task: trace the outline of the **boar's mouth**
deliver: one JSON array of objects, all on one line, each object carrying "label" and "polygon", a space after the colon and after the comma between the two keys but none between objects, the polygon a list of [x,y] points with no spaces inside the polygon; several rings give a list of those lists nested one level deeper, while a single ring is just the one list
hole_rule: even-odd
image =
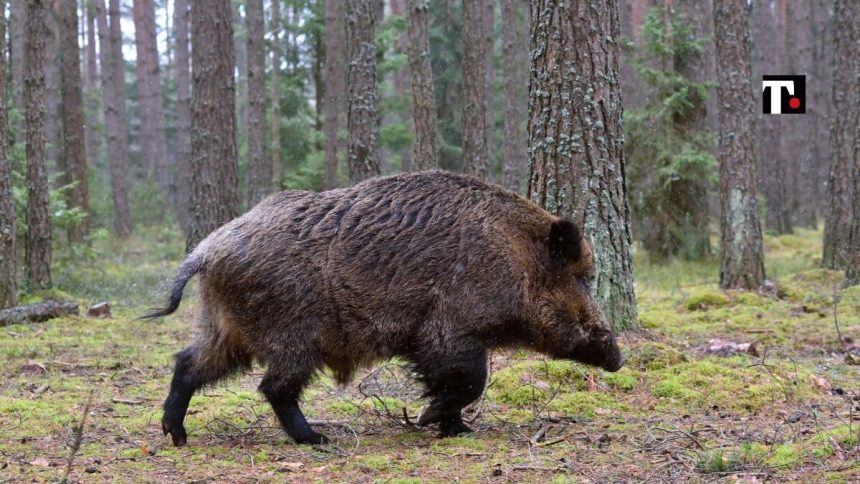
[{"label": "boar's mouth", "polygon": [[569,358],[590,365],[599,367],[610,372],[615,372],[622,368],[624,364],[624,359],[618,346],[615,337],[612,333],[607,333],[591,339],[589,342],[569,356]]}]

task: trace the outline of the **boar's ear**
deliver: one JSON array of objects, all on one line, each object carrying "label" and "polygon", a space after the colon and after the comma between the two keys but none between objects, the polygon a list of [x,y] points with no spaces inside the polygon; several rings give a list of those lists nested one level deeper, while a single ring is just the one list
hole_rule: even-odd
[{"label": "boar's ear", "polygon": [[548,240],[548,244],[550,257],[554,265],[560,267],[568,263],[577,261],[581,255],[581,245],[582,239],[580,231],[575,224],[568,220],[560,219],[552,223]]}]

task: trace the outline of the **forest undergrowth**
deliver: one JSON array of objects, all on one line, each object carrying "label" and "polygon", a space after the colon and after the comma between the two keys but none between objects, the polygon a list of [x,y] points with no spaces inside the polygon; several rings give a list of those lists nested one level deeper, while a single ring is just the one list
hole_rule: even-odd
[{"label": "forest undergrowth", "polygon": [[[101,301],[111,302],[111,318],[71,317],[1,328],[0,348],[4,361],[0,391],[0,481],[56,481],[68,473],[69,481],[322,481],[470,481],[745,480],[850,480],[860,478],[860,345],[860,286],[842,290],[842,273],[818,268],[821,232],[797,230],[794,235],[765,236],[766,268],[770,282],[761,292],[721,292],[717,284],[718,262],[652,261],[637,253],[634,266],[642,332],[620,337],[628,364],[616,374],[523,351],[494,351],[486,394],[465,413],[475,433],[465,437],[440,439],[435,431],[414,426],[425,400],[403,361],[388,361],[363,372],[347,387],[338,387],[328,375],[321,375],[304,395],[307,417],[332,439],[331,446],[296,446],[277,426],[273,413],[256,388],[263,373],[258,367],[228,382],[206,389],[193,398],[186,424],[189,431],[189,446],[174,449],[158,423],[172,370],[172,357],[189,339],[196,298],[192,288],[178,314],[157,322],[135,319],[163,300],[165,283],[182,258],[181,236],[166,230],[142,231],[125,242],[95,235],[81,254],[57,254],[56,291],[24,297],[25,303],[52,296],[76,299],[83,308]],[[67,463],[77,443],[71,467]]]}]

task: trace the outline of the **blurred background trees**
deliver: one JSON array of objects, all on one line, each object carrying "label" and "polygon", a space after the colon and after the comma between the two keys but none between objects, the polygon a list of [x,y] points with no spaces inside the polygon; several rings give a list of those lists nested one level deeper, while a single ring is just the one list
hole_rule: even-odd
[{"label": "blurred background trees", "polygon": [[[593,235],[601,224],[618,225],[616,237],[594,239],[595,244],[613,246],[617,294],[631,294],[627,251],[641,251],[654,260],[713,258],[726,247],[726,206],[738,185],[746,188],[745,208],[756,204],[763,231],[786,234],[797,228],[824,229],[823,266],[847,270],[860,243],[855,214],[858,42],[858,3],[847,0],[756,0],[745,2],[746,16],[723,16],[723,29],[715,28],[714,12],[735,5],[727,0],[615,0],[581,12],[584,2],[573,0],[346,0],[72,0],[61,2],[13,0],[4,4],[8,156],[0,149],[0,187],[6,215],[0,228],[17,234],[16,254],[32,287],[50,286],[51,247],[85,247],[92,237],[123,236],[154,227],[178,226],[192,245],[212,229],[277,189],[331,189],[371,176],[434,167],[473,174],[529,196],[551,209],[581,221]],[[759,77],[764,74],[806,74],[808,109],[803,116],[762,116]],[[745,33],[750,37],[751,77],[742,66],[717,63],[716,37]],[[728,110],[749,113],[752,141],[726,159],[746,121],[721,117]],[[719,103],[716,89],[728,83],[753,95]],[[563,67],[577,77],[563,88],[547,82]],[[587,30],[568,20],[578,12],[591,20]],[[548,58],[544,41],[566,39]],[[566,56],[571,51],[593,56],[593,65]],[[609,200],[613,214],[591,211]],[[761,284],[757,274],[741,286]],[[13,242],[3,238],[7,254]]]}]

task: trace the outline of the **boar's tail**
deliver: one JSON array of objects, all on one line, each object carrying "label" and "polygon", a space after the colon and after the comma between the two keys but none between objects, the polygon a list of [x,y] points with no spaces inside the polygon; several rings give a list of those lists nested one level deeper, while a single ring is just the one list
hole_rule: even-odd
[{"label": "boar's tail", "polygon": [[202,268],[202,257],[198,254],[192,253],[183,263],[173,281],[167,306],[160,309],[155,309],[150,313],[143,316],[139,319],[151,319],[165,316],[173,313],[179,307],[182,297],[183,290],[188,281]]}]

